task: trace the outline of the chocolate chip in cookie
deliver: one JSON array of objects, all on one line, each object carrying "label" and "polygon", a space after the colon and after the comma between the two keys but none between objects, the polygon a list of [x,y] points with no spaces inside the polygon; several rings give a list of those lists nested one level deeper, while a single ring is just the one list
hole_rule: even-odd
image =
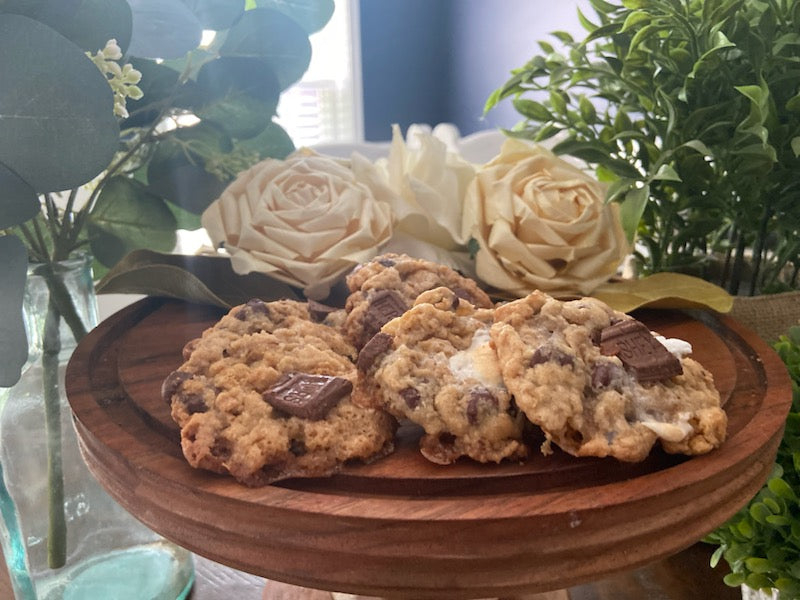
[{"label": "chocolate chip in cookie", "polygon": [[170,403],[174,394],[176,393],[184,382],[193,377],[193,374],[185,371],[175,370],[168,375],[162,383],[161,392],[162,397],[166,403]]},{"label": "chocolate chip in cookie", "polygon": [[658,341],[644,324],[634,319],[630,319],[608,326],[601,331],[600,347],[601,353],[606,356],[617,356],[629,372],[640,382],[662,381],[681,374],[683,370],[677,357],[670,353],[665,346]]},{"label": "chocolate chip in cookie", "polygon": [[360,351],[357,360],[357,367],[360,372],[365,373],[370,369],[380,355],[390,349],[393,343],[393,339],[391,335],[384,333],[376,333]]},{"label": "chocolate chip in cookie", "polygon": [[324,419],[333,407],[337,405],[342,398],[350,394],[353,386],[350,381],[342,377],[301,373],[287,373],[279,381],[263,393],[263,399],[275,408],[296,417],[314,421]]},{"label": "chocolate chip in cookie", "polygon": [[364,330],[366,339],[370,338],[379,331],[383,325],[394,318],[403,315],[408,307],[407,303],[399,293],[393,290],[379,290],[371,300],[365,316]]}]

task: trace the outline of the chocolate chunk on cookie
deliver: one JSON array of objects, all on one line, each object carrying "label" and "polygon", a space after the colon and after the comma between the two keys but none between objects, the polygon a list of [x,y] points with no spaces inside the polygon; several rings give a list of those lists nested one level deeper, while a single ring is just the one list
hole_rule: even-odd
[{"label": "chocolate chunk on cookie", "polygon": [[368,406],[381,407],[400,419],[407,419],[421,426],[425,432],[420,442],[420,450],[425,457],[435,463],[448,464],[463,456],[482,462],[498,462],[505,459],[522,459],[528,454],[522,439],[524,417],[518,413],[502,380],[496,355],[490,343],[489,330],[492,323],[492,310],[476,308],[460,298],[450,289],[441,287],[421,294],[411,309],[386,324],[363,348],[358,360],[358,377],[353,396],[355,402]]},{"label": "chocolate chunk on cookie", "polygon": [[256,486],[291,477],[312,477],[330,475],[350,460],[369,461],[384,455],[393,448],[395,420],[382,410],[354,405],[350,396],[357,372],[353,363],[357,353],[337,329],[313,321],[306,303],[283,301],[263,303],[259,301],[235,307],[191,346],[192,350],[186,361],[163,381],[162,392],[171,405],[172,417],[181,429],[181,446],[187,461],[194,467],[231,475],[244,484]]},{"label": "chocolate chunk on cookie", "polygon": [[345,378],[326,375],[317,375],[295,372],[286,374],[272,386],[263,393],[264,400],[277,409],[299,418],[317,421],[325,418],[333,407],[344,397],[350,394],[353,387],[352,382]]},{"label": "chocolate chunk on cookie", "polygon": [[662,381],[683,373],[680,360],[669,352],[666,347],[655,338],[644,324],[633,319],[619,321],[601,330],[600,335],[600,346],[601,354],[608,356],[617,356],[625,367],[634,377],[638,382]]},{"label": "chocolate chunk on cookie", "polygon": [[413,305],[416,298],[423,292],[439,287],[448,287],[457,298],[461,298],[480,308],[489,308],[493,305],[486,293],[472,280],[463,276],[449,267],[399,254],[385,254],[359,266],[347,277],[346,282],[351,293],[346,302],[345,308],[347,315],[344,325],[344,332],[353,345],[360,349],[378,332],[383,324],[400,315]]},{"label": "chocolate chunk on cookie", "polygon": [[491,337],[497,350],[504,380],[519,407],[531,421],[543,430],[547,438],[569,453],[579,456],[612,456],[624,461],[639,461],[646,457],[657,441],[671,453],[701,454],[719,446],[725,440],[727,420],[710,373],[690,357],[676,357],[641,323],[595,299],[587,298],[563,302],[535,291],[527,297],[497,307]]}]

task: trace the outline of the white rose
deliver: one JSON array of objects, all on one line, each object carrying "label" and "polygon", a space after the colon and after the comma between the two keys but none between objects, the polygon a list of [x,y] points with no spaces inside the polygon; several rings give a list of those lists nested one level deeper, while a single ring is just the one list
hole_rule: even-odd
[{"label": "white rose", "polygon": [[465,201],[464,231],[472,233],[480,247],[476,257],[476,274],[487,284],[521,297],[536,288],[555,295],[587,294],[614,275],[630,249],[621,225],[617,204],[605,204],[605,187],[581,170],[541,147],[535,147],[510,138],[504,144],[499,155],[479,170],[467,193]]},{"label": "white rose", "polygon": [[394,124],[392,140],[388,157],[376,161],[376,165],[383,174],[389,186],[397,195],[399,200],[393,208],[397,219],[397,229],[418,239],[449,251],[463,246],[467,241],[462,232],[462,209],[466,189],[475,174],[475,168],[458,154],[449,150],[446,143],[421,127],[412,125],[408,131],[408,142],[404,141],[400,128]]},{"label": "white rose", "polygon": [[262,272],[285,282],[302,288],[308,297],[319,300],[327,296],[334,281],[346,271],[376,255],[378,246],[387,241],[392,235],[391,191],[373,183],[379,179],[369,171],[375,170],[366,158],[353,156],[353,170],[345,163],[307,151],[295,153],[285,160],[267,159],[242,172],[204,212],[201,221],[215,246],[222,245],[230,255],[233,269],[238,273]]}]

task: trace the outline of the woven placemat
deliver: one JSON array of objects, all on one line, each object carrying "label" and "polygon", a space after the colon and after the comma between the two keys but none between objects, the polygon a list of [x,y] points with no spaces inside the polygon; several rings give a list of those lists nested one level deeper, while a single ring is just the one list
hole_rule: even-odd
[{"label": "woven placemat", "polygon": [[734,319],[757,333],[761,338],[770,343],[775,341],[792,326],[800,324],[800,291],[792,291],[783,293],[748,297],[744,296],[738,296],[734,298],[733,307],[729,314]]}]

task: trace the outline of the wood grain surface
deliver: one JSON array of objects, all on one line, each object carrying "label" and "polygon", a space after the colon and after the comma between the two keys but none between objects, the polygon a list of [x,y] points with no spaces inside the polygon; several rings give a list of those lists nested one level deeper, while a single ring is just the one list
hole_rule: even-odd
[{"label": "wood grain surface", "polygon": [[112,316],[87,336],[74,353],[67,372],[67,389],[84,455],[92,471],[118,501],[156,531],[205,557],[270,579],[313,588],[388,598],[493,598],[562,589],[640,567],[685,549],[723,522],[756,493],[769,474],[791,399],[789,380],[782,362],[757,336],[726,319],[664,311],[637,314],[650,327],[667,336],[684,338],[694,345],[694,357],[712,371],[729,415],[728,441],[718,451],[694,458],[671,456],[657,450],[643,463],[632,465],[604,459],[577,459],[561,453],[534,457],[524,464],[482,465],[467,461],[444,467],[426,462],[416,450],[416,430],[404,429],[395,454],[370,465],[353,465],[333,478],[289,481],[261,488],[245,488],[229,478],[191,469],[181,456],[178,431],[159,395],[161,380],[181,363],[181,347],[221,316],[215,309],[171,300],[144,299]]}]

